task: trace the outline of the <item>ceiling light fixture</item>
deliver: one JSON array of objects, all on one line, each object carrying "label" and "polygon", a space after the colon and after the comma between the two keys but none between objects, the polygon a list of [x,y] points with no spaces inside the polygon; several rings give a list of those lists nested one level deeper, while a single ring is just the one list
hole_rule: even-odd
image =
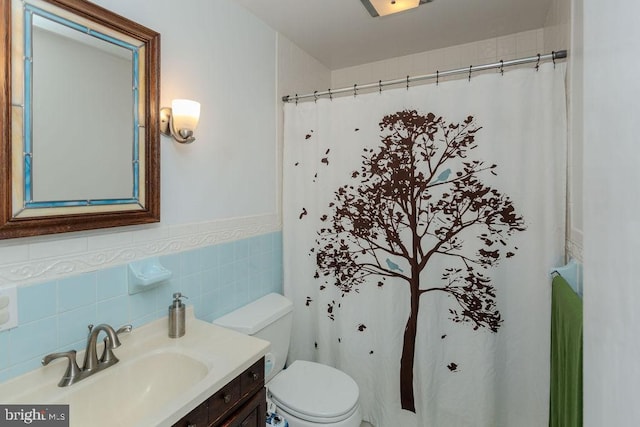
[{"label": "ceiling light fixture", "polygon": [[432,0],[360,0],[372,17],[384,16],[400,12],[418,7],[419,5],[434,1]]}]

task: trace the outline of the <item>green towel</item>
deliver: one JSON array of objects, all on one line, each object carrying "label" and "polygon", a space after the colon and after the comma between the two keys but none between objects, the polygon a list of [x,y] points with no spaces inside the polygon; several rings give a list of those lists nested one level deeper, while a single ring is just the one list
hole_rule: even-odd
[{"label": "green towel", "polygon": [[583,423],[582,400],[583,328],[583,306],[581,298],[576,294],[564,278],[558,275],[553,279],[552,286],[551,343],[550,412],[549,427],[581,427]]}]

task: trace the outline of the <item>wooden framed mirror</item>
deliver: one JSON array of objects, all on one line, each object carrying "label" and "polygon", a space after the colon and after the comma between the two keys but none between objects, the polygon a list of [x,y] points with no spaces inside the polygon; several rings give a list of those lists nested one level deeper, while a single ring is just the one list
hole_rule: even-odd
[{"label": "wooden framed mirror", "polygon": [[0,239],[158,222],[160,218],[160,166],[159,129],[160,35],[154,31],[87,1],[77,0],[0,0],[1,15],[0,68],[0,115],[2,122],[0,149]]}]

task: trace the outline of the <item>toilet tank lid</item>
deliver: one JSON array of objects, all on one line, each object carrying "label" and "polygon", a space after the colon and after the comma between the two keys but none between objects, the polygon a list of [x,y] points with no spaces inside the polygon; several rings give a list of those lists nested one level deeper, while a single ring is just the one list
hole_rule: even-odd
[{"label": "toilet tank lid", "polygon": [[241,332],[249,335],[253,335],[268,325],[292,311],[292,302],[280,294],[275,293],[271,293],[214,320],[214,324]]}]

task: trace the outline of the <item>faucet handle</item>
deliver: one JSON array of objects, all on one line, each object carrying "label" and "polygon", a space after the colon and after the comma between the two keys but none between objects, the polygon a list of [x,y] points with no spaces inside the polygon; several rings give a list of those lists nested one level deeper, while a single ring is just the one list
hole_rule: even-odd
[{"label": "faucet handle", "polygon": [[[116,363],[118,360],[114,354],[111,347],[108,341],[110,337],[107,336],[103,339],[104,347],[103,353],[100,359],[100,363]],[[116,336],[117,336],[123,333],[130,333],[133,328],[131,324],[127,324],[119,328],[116,332]]]},{"label": "faucet handle", "polygon": [[54,353],[46,355],[41,361],[42,365],[48,365],[52,361],[59,358],[64,357],[68,358],[68,363],[66,371],[62,378],[58,384],[58,386],[63,387],[68,386],[79,380],[81,371],[76,361],[76,350],[71,350],[66,352]]},{"label": "faucet handle", "polygon": [[133,328],[133,327],[130,323],[119,328],[116,332],[116,334],[120,335],[122,333],[130,333]]},{"label": "faucet handle", "polygon": [[93,324],[88,324],[87,326],[88,330],[88,334],[86,335],[90,336],[93,330],[94,326]]}]

